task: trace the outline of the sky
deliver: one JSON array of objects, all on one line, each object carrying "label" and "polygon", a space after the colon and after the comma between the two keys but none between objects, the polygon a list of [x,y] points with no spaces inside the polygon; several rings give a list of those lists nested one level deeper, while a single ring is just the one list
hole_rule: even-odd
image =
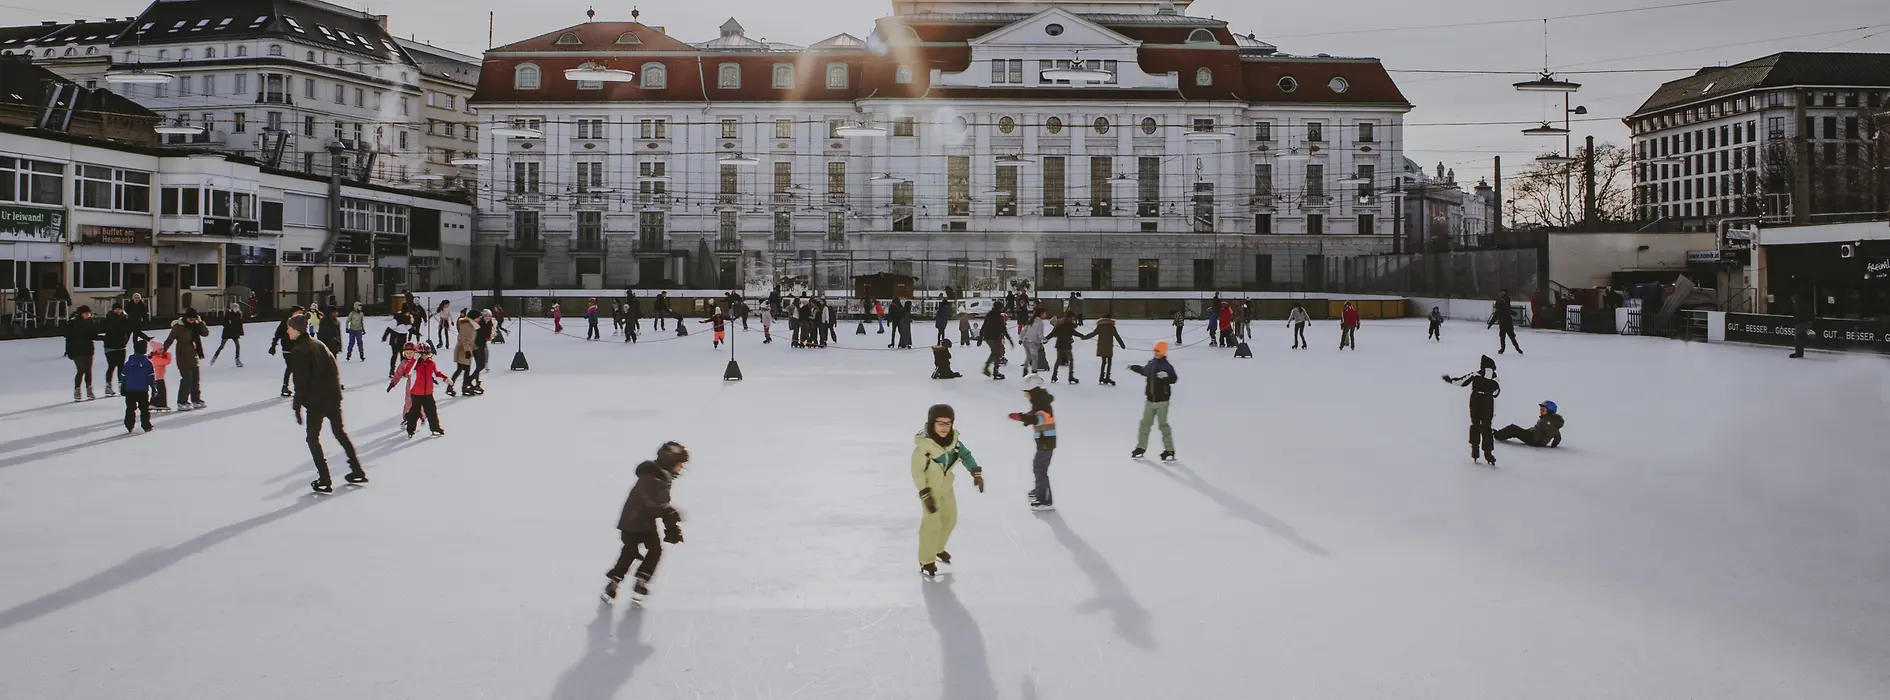
[{"label": "sky", "polygon": [[[1537,0],[1432,0],[1425,2],[1358,0],[1343,4],[1198,0],[1186,13],[1226,20],[1236,33],[1252,32],[1288,53],[1379,57],[1415,107],[1406,117],[1406,155],[1429,169],[1441,162],[1467,184],[1492,173],[1492,158],[1502,154],[1512,175],[1537,154],[1561,150],[1561,139],[1520,135],[1526,124],[1486,124],[1561,119],[1560,96],[1516,92],[1509,86],[1529,74],[1475,75],[1421,71],[1535,71],[1543,68],[1546,18],[1548,66],[1559,69],[1645,71],[1565,76],[1584,86],[1573,98],[1589,112],[1572,125],[1576,142],[1591,134],[1600,142],[1624,143],[1628,135],[1620,120],[1664,81],[1682,77],[1702,66],[1727,65],[1782,51],[1890,51],[1890,4],[1880,0],[1597,0],[1591,4]],[[584,0],[484,3],[461,0],[340,0],[339,4],[390,15],[391,32],[477,56],[488,44],[488,12],[492,12],[492,42],[501,45],[585,21],[584,11],[597,6],[600,20],[628,20],[632,3],[599,6]],[[644,3],[641,20],[687,42],[713,38],[720,24],[733,15],[753,37],[806,44],[843,32],[865,37],[876,18],[892,12],[888,0],[724,0],[720,2]],[[65,0],[55,10],[10,3],[0,5],[0,23],[25,24],[47,20],[134,15],[146,6],[141,0]]]}]

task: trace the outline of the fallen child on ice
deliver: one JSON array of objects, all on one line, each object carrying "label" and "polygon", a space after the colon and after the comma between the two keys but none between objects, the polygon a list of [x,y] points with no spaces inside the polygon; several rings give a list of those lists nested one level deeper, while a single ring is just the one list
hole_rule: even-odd
[{"label": "fallen child on ice", "polygon": [[1544,401],[1539,406],[1539,417],[1535,425],[1526,429],[1514,424],[1508,426],[1496,432],[1493,439],[1504,441],[1514,439],[1532,447],[1558,447],[1561,441],[1561,429],[1565,423],[1563,417],[1559,414],[1557,405],[1552,401]]}]

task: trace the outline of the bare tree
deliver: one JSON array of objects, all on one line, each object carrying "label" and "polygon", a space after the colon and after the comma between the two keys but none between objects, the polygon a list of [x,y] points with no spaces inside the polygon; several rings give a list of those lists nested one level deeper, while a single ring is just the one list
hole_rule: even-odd
[{"label": "bare tree", "polygon": [[[1519,176],[1513,189],[1511,206],[1512,220],[1522,227],[1574,228],[1584,224],[1585,163],[1587,148],[1582,146],[1573,155],[1575,162],[1565,164],[1535,162]],[[1631,153],[1626,149],[1606,142],[1595,146],[1596,215],[1600,221],[1628,221],[1634,218],[1631,190]]]}]

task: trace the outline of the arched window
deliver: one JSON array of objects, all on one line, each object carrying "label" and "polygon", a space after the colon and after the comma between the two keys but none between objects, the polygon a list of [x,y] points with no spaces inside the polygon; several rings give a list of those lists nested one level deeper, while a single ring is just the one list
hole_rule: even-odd
[{"label": "arched window", "polygon": [[180,50],[180,60],[193,60],[193,50],[186,48]]},{"label": "arched window", "polygon": [[217,57],[217,51],[215,47],[206,47],[204,55],[206,59],[213,59]]},{"label": "arched window", "polygon": [[280,57],[284,55],[284,51],[282,46],[277,44],[273,44],[268,47],[268,55],[274,57]]},{"label": "arched window", "polygon": [[514,88],[521,90],[534,90],[539,89],[541,80],[541,71],[536,65],[527,63],[516,66],[514,76]]},{"label": "arched window", "polygon": [[848,87],[849,71],[847,64],[843,63],[832,63],[827,66],[826,73],[826,81],[828,89],[842,89]]},{"label": "arched window", "polygon": [[645,89],[662,89],[667,87],[667,70],[665,65],[660,63],[650,63],[644,65],[641,70],[641,86]]},{"label": "arched window", "polygon": [[1213,84],[1213,73],[1210,68],[1202,67],[1197,70],[1195,76],[1195,85],[1200,86],[1209,86]]},{"label": "arched window", "polygon": [[65,49],[63,56],[72,56],[76,55],[76,49],[72,47],[69,47]]},{"label": "arched window", "polygon": [[740,87],[740,68],[738,64],[732,63],[723,63],[718,66],[718,75],[717,84],[719,89],[736,89]]},{"label": "arched window", "polygon": [[306,51],[305,54],[305,62],[314,63],[318,60],[314,51]]},{"label": "arched window", "polygon": [[234,48],[234,56],[239,57],[245,57],[248,55],[246,46],[239,45]]},{"label": "arched window", "polygon": [[910,84],[913,80],[912,68],[903,65],[896,68],[895,75],[895,83],[902,84]]},{"label": "arched window", "polygon": [[97,47],[87,47],[85,54],[86,56],[97,55],[98,51]]},{"label": "arched window", "polygon": [[1195,29],[1190,34],[1187,40],[1190,43],[1218,43],[1212,32],[1206,29]]},{"label": "arched window", "polygon": [[624,32],[616,39],[614,43],[620,45],[635,45],[643,43],[634,33],[628,32]]},{"label": "arched window", "polygon": [[772,69],[772,86],[777,89],[792,89],[795,84],[795,72],[793,64],[785,63],[776,63]]},{"label": "arched window", "polygon": [[157,56],[158,60],[168,60],[168,50],[159,50]]},{"label": "arched window", "polygon": [[565,32],[558,37],[555,43],[559,45],[579,45],[583,43],[574,32]]}]

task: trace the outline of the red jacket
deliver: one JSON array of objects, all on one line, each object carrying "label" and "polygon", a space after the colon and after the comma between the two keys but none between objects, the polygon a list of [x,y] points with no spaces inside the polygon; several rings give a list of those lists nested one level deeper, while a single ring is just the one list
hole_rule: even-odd
[{"label": "red jacket", "polygon": [[1356,307],[1345,307],[1342,312],[1342,327],[1357,328],[1360,324],[1360,318],[1358,313]]},{"label": "red jacket", "polygon": [[1234,313],[1231,307],[1227,306],[1223,306],[1220,311],[1219,318],[1219,324],[1222,329],[1232,329],[1234,318]]},{"label": "red jacket", "polygon": [[433,360],[425,358],[402,362],[394,378],[390,383],[390,387],[412,371],[413,377],[408,393],[417,396],[430,396],[434,392],[434,378],[449,379],[449,377],[440,372]]}]

